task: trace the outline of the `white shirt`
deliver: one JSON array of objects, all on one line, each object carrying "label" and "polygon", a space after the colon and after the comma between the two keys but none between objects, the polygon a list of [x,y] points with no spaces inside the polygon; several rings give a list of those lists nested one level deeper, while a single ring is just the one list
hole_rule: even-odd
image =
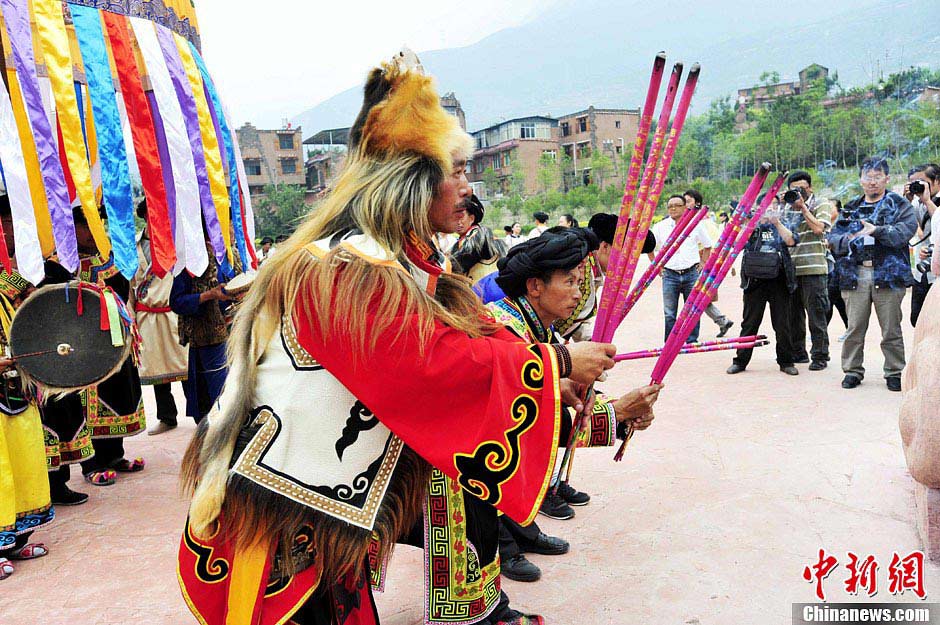
[{"label": "white shirt", "polygon": [[509,234],[504,237],[504,241],[506,245],[507,250],[520,243],[528,239],[520,234],[521,235],[515,235]]},{"label": "white shirt", "polygon": [[[691,233],[683,242],[665,266],[669,270],[680,271],[685,270],[700,262],[699,248],[711,248],[714,244],[705,229],[704,224],[700,222]],[[675,228],[676,222],[669,216],[651,227],[656,241],[656,252],[660,251]]]},{"label": "white shirt", "polygon": [[529,234],[528,238],[531,239],[539,236],[547,230],[548,226],[540,226],[535,227]]}]

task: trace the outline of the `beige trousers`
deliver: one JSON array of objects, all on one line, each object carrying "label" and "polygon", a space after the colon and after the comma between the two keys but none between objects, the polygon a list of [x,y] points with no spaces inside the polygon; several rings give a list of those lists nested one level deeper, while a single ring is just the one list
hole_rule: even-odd
[{"label": "beige trousers", "polygon": [[872,277],[872,269],[867,267],[858,267],[858,287],[854,290],[842,290],[841,294],[846,304],[848,316],[848,324],[847,335],[842,348],[842,368],[845,373],[864,378],[864,345],[872,308],[874,308],[881,330],[881,348],[884,358],[884,377],[900,376],[905,364],[905,356],[903,336],[901,326],[902,315],[901,305],[907,289],[875,288]]}]

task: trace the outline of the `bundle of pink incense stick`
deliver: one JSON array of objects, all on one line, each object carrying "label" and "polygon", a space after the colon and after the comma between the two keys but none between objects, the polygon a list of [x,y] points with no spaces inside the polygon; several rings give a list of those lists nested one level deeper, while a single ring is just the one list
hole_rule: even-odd
[{"label": "bundle of pink incense stick", "polygon": [[[771,167],[769,163],[764,163],[757,171],[721,234],[712,253],[701,272],[697,281],[659,355],[651,376],[651,384],[660,384],[705,310],[714,298],[718,288],[738,257],[786,178],[786,173],[780,174],[771,186],[760,205],[754,209],[754,203],[768,177]],[[615,456],[615,460],[620,460],[633,432],[629,429],[627,436]]]},{"label": "bundle of pink incense stick", "polygon": [[[601,342],[610,342],[618,325],[623,318],[619,312],[627,298],[645,239],[666,180],[691,103],[700,73],[700,65],[694,64],[690,70],[673,117],[683,71],[683,63],[676,63],[672,71],[648,155],[646,149],[666,64],[665,52],[661,52],[655,57],[646,99],[642,111],[627,177],[609,262],[607,268],[592,339]],[[582,415],[577,418],[563,456],[561,468],[565,469],[573,450],[575,438],[583,423]]]}]

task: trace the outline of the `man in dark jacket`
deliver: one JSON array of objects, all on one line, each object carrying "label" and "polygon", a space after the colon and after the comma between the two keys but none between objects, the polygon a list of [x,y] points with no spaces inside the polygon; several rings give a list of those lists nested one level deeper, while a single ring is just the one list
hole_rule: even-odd
[{"label": "man in dark jacket", "polygon": [[[789,375],[799,375],[794,365],[794,347],[789,315],[790,300],[797,287],[794,265],[788,249],[795,246],[799,239],[781,220],[779,211],[770,208],[761,219],[745,246],[742,263],[742,282],[744,306],[741,328],[741,336],[757,334],[762,322],[765,308],[769,305],[772,324],[775,333],[776,357],[780,370]],[[753,349],[738,349],[732,365],[726,370],[729,375],[743,372],[751,360]]]},{"label": "man in dark jacket", "polygon": [[908,286],[912,285],[908,246],[917,226],[913,207],[904,197],[886,190],[889,182],[889,166],[884,158],[868,158],[861,165],[860,180],[864,195],[848,203],[843,209],[828,238],[836,263],[835,273],[848,311],[848,328],[842,351],[843,388],[850,389],[857,387],[864,377],[864,342],[873,306],[882,330],[881,346],[884,357],[884,376],[889,390],[901,391],[900,375],[905,365],[904,343],[901,328],[901,304]]}]

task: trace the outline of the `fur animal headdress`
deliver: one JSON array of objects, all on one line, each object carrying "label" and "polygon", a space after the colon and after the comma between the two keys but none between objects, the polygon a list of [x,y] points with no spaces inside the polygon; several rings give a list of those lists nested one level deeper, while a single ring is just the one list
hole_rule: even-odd
[{"label": "fur animal headdress", "polygon": [[363,158],[391,159],[403,153],[411,153],[426,156],[438,163],[444,172],[450,172],[455,155],[466,159],[472,153],[473,139],[462,130],[456,118],[443,109],[432,78],[426,74],[416,55],[406,47],[389,61],[371,71],[365,84],[363,106],[350,132],[350,147]]}]

